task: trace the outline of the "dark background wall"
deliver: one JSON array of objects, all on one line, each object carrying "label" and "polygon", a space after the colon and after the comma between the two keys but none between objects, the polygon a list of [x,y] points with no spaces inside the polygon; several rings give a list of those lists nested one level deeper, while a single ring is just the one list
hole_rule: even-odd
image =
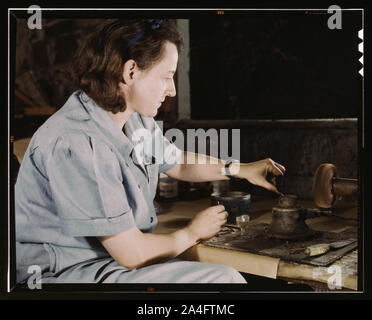
[{"label": "dark background wall", "polygon": [[[16,31],[14,35],[16,43],[14,65],[15,63],[15,88],[20,87],[26,74],[31,73],[33,74],[40,91],[43,95],[43,101],[34,101],[40,106],[47,105],[57,110],[64,104],[73,89],[64,75],[64,71],[73,54],[79,45],[100,21],[99,19],[54,19],[42,18],[42,29],[29,29],[27,26],[27,19],[18,18],[15,23]],[[14,104],[14,113],[16,116],[29,115],[30,105],[17,98]],[[48,113],[47,110],[41,110],[36,114],[41,116]],[[32,97],[32,92],[23,92],[27,95]],[[28,91],[34,89],[29,86]]]},{"label": "dark background wall", "polygon": [[358,72],[362,66],[358,61],[362,54],[358,52],[358,32],[362,27],[361,11],[342,11],[342,29],[329,29],[327,23],[331,16],[327,11],[311,13],[304,11],[289,12],[277,11],[267,12],[247,12],[243,14],[230,14],[225,16],[206,19],[194,18],[190,20],[190,66],[192,119],[274,119],[329,118],[345,118],[356,117],[360,113],[361,101],[361,77]]}]

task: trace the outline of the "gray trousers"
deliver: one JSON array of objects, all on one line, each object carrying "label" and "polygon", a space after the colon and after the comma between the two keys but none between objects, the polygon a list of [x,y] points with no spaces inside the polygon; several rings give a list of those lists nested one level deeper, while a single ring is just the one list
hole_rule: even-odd
[{"label": "gray trousers", "polygon": [[155,264],[137,269],[133,269],[129,270],[120,266],[113,258],[103,258],[95,261],[87,261],[70,267],[56,274],[48,276],[45,274],[42,278],[42,283],[139,283],[234,283],[246,283],[245,279],[241,276],[239,272],[232,267],[209,263],[186,261],[177,258],[164,263]]}]

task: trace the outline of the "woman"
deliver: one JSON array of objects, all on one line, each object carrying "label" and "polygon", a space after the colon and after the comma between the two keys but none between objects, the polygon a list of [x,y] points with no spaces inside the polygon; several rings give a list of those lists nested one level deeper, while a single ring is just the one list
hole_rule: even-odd
[{"label": "woman", "polygon": [[[75,56],[71,70],[72,79],[79,90],[73,93],[63,107],[45,122],[34,135],[29,145],[22,163],[15,188],[16,210],[16,232],[17,282],[25,282],[29,276],[30,265],[40,266],[42,274],[42,283],[153,283],[245,283],[244,278],[233,268],[216,264],[182,261],[177,256],[200,241],[214,236],[226,221],[227,213],[222,205],[212,206],[198,213],[187,226],[169,234],[151,234],[157,222],[153,204],[159,171],[173,178],[186,181],[213,181],[227,179],[229,173],[278,193],[276,186],[266,180],[266,174],[283,175],[285,168],[269,159],[252,163],[227,165],[219,159],[217,164],[198,164],[198,154],[195,165],[184,163],[185,155],[160,134],[160,130],[153,118],[164,99],[176,95],[173,77],[177,66],[179,50],[182,42],[173,20],[114,20],[100,27],[91,35]],[[173,157],[158,162],[159,154],[138,153],[135,135],[139,129],[145,129],[151,133],[151,139],[160,143],[162,147],[173,148]],[[143,161],[150,158],[156,161]]]}]

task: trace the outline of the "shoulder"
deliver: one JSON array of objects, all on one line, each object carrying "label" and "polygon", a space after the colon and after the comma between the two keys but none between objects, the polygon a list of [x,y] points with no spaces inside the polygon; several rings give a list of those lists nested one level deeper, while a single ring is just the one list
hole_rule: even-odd
[{"label": "shoulder", "polygon": [[87,140],[88,135],[94,135],[94,131],[92,131],[88,120],[90,119],[89,115],[85,110],[80,100],[81,91],[75,91],[61,108],[43,123],[34,134],[30,142],[29,149],[34,149],[36,148],[45,152],[50,152],[56,145],[58,143],[62,141],[66,142],[68,141],[73,144],[78,141]]}]

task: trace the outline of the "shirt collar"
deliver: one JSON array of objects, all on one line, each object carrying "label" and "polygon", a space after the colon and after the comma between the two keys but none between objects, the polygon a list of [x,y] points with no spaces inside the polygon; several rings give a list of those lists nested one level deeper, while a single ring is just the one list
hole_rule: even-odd
[{"label": "shirt collar", "polygon": [[[152,126],[147,123],[147,119],[135,111],[126,122],[124,126],[124,131],[129,140],[131,141],[135,149],[137,145],[142,144],[141,148],[139,148],[132,153],[132,157],[135,162],[143,167],[144,163],[147,164],[153,163],[152,144],[153,139],[151,127]],[[148,130],[146,135],[144,135],[141,140],[137,139],[140,137],[133,137],[135,130],[140,129],[138,128],[142,128]],[[138,150],[142,155],[137,154]],[[142,132],[140,135],[144,134]],[[153,121],[153,118],[150,119]]]},{"label": "shirt collar", "polygon": [[94,100],[89,97],[84,91],[79,91],[75,92],[78,97],[81,103],[81,108],[77,108],[69,115],[77,120],[93,120],[93,123],[106,138],[117,147],[121,154],[127,159],[130,155],[134,147],[133,143],[131,142],[130,137],[127,137],[123,132],[117,125],[108,112],[96,104]]},{"label": "shirt collar", "polygon": [[69,109],[67,115],[66,113],[66,117],[73,120],[82,121],[87,121],[91,119],[91,117],[88,111],[87,107],[83,101],[82,95],[81,91],[75,91],[71,96],[67,102],[64,108],[68,108]]}]

